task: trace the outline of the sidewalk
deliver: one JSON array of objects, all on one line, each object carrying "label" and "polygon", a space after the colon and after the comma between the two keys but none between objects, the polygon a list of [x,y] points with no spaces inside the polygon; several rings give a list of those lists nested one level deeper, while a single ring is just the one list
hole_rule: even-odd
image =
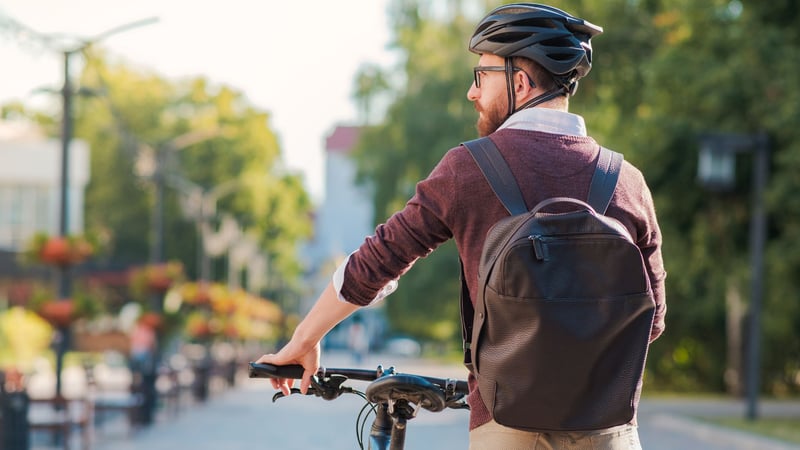
[{"label": "sidewalk", "polygon": [[[700,417],[710,418],[717,417],[745,417],[746,406],[744,400],[728,399],[653,399],[645,398],[640,402],[639,415],[639,425],[640,437],[645,449],[704,449],[769,450],[800,450],[800,445],[777,440],[746,432],[719,426],[696,419]],[[800,425],[800,401],[760,401],[759,412],[762,417],[795,417]]]},{"label": "sidewalk", "polygon": [[[266,380],[248,379],[243,367],[236,388],[214,392],[205,403],[185,403],[179,415],[173,418],[163,415],[152,426],[128,435],[125,426],[98,428],[93,449],[98,450],[166,450],[189,448],[193,450],[280,449],[356,449],[355,422],[363,401],[354,396],[327,401],[318,398],[295,396],[272,403],[274,391]],[[799,450],[800,446],[701,422],[692,417],[743,416],[745,408],[743,400],[723,400],[647,399],[641,401],[639,419],[642,444],[645,450],[747,450]],[[406,449],[466,449],[468,413],[449,410],[441,413],[422,412],[409,426]],[[384,355],[372,355],[358,367],[371,367],[381,362],[393,362],[401,372],[463,379],[467,373],[461,365],[444,365],[431,362]],[[800,401],[788,402],[763,401],[758,405],[761,416],[787,416],[800,418]],[[353,360],[346,354],[323,354],[323,365],[330,367],[353,366]]]}]

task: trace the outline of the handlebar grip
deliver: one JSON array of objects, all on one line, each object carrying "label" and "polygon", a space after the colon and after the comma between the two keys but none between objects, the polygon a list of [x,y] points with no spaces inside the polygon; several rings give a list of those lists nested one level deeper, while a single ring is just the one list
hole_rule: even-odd
[{"label": "handlebar grip", "polygon": [[249,378],[275,378],[298,379],[302,379],[304,371],[303,366],[296,364],[286,365],[280,366],[271,364],[250,362],[249,365]]}]

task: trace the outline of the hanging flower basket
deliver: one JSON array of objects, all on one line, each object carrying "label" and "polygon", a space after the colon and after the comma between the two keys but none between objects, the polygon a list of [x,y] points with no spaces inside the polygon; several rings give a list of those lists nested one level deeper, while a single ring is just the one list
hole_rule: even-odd
[{"label": "hanging flower basket", "polygon": [[59,300],[53,300],[42,303],[37,311],[40,316],[54,327],[66,327],[73,323],[78,317],[78,313],[75,302],[70,299],[63,299]]},{"label": "hanging flower basket", "polygon": [[66,267],[82,263],[95,254],[97,250],[97,243],[90,237],[83,235],[51,236],[44,233],[37,233],[30,241],[24,256],[29,262],[60,267]]},{"label": "hanging flower basket", "polygon": [[93,319],[104,311],[103,298],[96,293],[80,289],[76,289],[72,294],[70,298],[60,298],[54,293],[48,290],[44,290],[34,294],[27,307],[52,325],[56,327],[63,327],[68,326],[79,319]]},{"label": "hanging flower basket", "polygon": [[173,261],[171,262],[147,265],[133,270],[131,277],[131,284],[133,289],[140,293],[146,292],[153,293],[164,293],[169,290],[172,286],[183,278],[183,265],[179,262]]}]

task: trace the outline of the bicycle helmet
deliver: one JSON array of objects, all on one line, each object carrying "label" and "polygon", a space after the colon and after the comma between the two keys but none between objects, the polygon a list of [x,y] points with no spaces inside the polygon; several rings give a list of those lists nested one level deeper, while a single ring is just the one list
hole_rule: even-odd
[{"label": "bicycle helmet", "polygon": [[[489,53],[506,58],[506,68],[510,68],[509,59],[515,57],[525,57],[536,62],[552,74],[559,88],[535,99],[519,109],[529,107],[563,94],[572,95],[576,91],[578,79],[586,75],[591,70],[592,56],[591,38],[602,33],[603,29],[584,20],[574,17],[559,9],[546,5],[530,3],[513,3],[497,7],[479,22],[469,44],[469,50],[477,54]],[[513,90],[509,85],[510,98],[513,98]],[[513,112],[513,104],[508,107]]]}]

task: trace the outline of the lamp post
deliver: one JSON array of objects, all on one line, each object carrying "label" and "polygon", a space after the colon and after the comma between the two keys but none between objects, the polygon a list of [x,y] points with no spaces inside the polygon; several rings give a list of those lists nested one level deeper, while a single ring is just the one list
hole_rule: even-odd
[{"label": "lamp post", "polygon": [[195,220],[199,237],[198,254],[199,280],[204,281],[210,281],[211,277],[209,242],[211,238],[210,219],[217,215],[217,203],[220,198],[230,194],[241,188],[244,181],[238,178],[227,180],[209,189],[204,188],[175,174],[171,174],[167,180],[169,184],[184,193],[187,197],[185,214]]},{"label": "lamp post", "polygon": [[[73,122],[72,106],[73,96],[77,93],[72,87],[70,62],[73,55],[82,52],[91,46],[110,36],[134,28],[153,23],[158,18],[148,18],[112,28],[89,39],[75,39],[77,43],[62,46],[58,50],[63,56],[63,71],[64,79],[61,91],[62,103],[61,156],[59,195],[59,235],[63,237],[69,233],[69,196],[70,146],[72,138]],[[40,33],[26,26],[8,18],[1,24],[3,28],[8,28],[22,39],[28,38],[50,49],[54,48],[54,42],[64,37]],[[61,395],[62,385],[61,375],[64,355],[69,348],[69,330],[67,326],[62,326],[57,330],[56,343],[56,396]],[[58,272],[58,297],[63,300],[71,296],[71,279],[68,268],[62,267]]]},{"label": "lamp post", "polygon": [[137,174],[153,181],[155,192],[155,196],[151,224],[151,236],[149,258],[150,262],[155,264],[164,262],[164,204],[165,186],[171,176],[167,167],[167,156],[174,152],[182,150],[190,146],[224,135],[226,131],[222,128],[217,127],[208,129],[189,131],[165,143],[153,146],[140,142],[139,160],[137,162]]},{"label": "lamp post", "polygon": [[[151,264],[164,263],[164,202],[165,186],[168,174],[166,157],[172,153],[223,134],[221,127],[202,130],[196,130],[185,133],[164,143],[153,146],[144,143],[140,143],[139,159],[136,165],[137,173],[152,180],[155,190],[155,196],[151,222],[151,236],[149,260]],[[161,336],[159,336],[159,342],[152,358],[152,364],[147,373],[143,373],[141,384],[144,398],[140,413],[140,419],[143,424],[148,425],[152,423],[156,405],[157,395],[156,384],[159,366],[161,362]],[[163,313],[163,294],[153,293],[150,299],[151,308],[158,313]]]},{"label": "lamp post", "polygon": [[749,244],[751,271],[751,293],[750,308],[748,320],[746,386],[747,402],[746,417],[751,420],[758,419],[758,399],[760,380],[760,361],[761,313],[763,292],[764,254],[767,221],[764,200],[764,194],[769,175],[769,164],[770,152],[768,136],[764,133],[752,135],[716,134],[703,134],[700,138],[701,147],[699,155],[698,178],[701,183],[714,190],[728,190],[733,187],[735,180],[735,159],[737,153],[752,153],[754,157],[752,188],[752,199]]}]

